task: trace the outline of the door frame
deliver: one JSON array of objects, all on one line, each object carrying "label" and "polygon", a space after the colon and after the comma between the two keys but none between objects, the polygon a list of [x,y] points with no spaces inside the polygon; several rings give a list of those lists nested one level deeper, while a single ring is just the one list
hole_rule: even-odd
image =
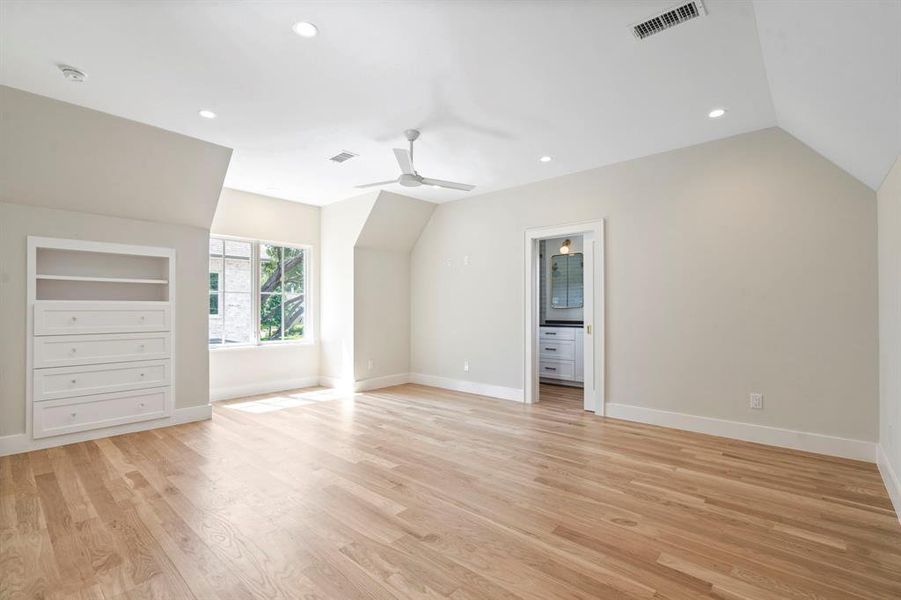
[{"label": "door frame", "polygon": [[524,375],[524,403],[531,404],[539,400],[538,352],[539,304],[539,262],[538,241],[544,239],[580,235],[584,236],[585,282],[583,325],[585,336],[585,354],[584,385],[585,393],[589,395],[596,415],[604,416],[606,397],[605,390],[605,256],[604,219],[551,226],[527,228],[524,233],[525,314]]}]

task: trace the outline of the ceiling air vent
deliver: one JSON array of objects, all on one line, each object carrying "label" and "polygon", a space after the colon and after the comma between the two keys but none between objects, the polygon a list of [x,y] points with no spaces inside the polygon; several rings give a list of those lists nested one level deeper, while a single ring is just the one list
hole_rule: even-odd
[{"label": "ceiling air vent", "polygon": [[701,0],[693,0],[691,1],[659,14],[645,21],[632,26],[633,34],[639,39],[644,39],[650,36],[658,33],[692,19],[705,15],[706,11]]},{"label": "ceiling air vent", "polygon": [[342,163],[354,157],[358,156],[357,154],[344,150],[329,159],[330,160],[337,163]]}]

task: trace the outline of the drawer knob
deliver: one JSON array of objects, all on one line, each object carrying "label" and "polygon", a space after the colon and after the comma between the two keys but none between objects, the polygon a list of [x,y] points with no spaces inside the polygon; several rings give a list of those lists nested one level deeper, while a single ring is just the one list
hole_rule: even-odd
[{"label": "drawer knob", "polygon": [[557,369],[553,367],[547,367],[546,365],[545,370],[554,371],[558,370]]},{"label": "drawer knob", "polygon": [[73,412],[70,414],[70,418],[75,418],[77,415],[77,413],[75,412]]},{"label": "drawer knob", "polygon": [[544,349],[547,351],[557,351],[557,349],[552,347],[545,347]]},{"label": "drawer knob", "polygon": [[73,354],[77,353],[77,349],[75,348],[71,348],[70,352]]},{"label": "drawer knob", "polygon": [[145,316],[143,315],[141,315],[140,318],[141,321],[144,321],[145,320]]},{"label": "drawer knob", "polygon": [[138,408],[142,408],[144,407],[144,403],[142,402],[140,402],[138,406],[140,407]]},{"label": "drawer knob", "polygon": [[77,383],[77,380],[76,379],[72,379],[71,381],[71,385],[72,383],[73,385]]},{"label": "drawer knob", "polygon": [[142,343],[143,344],[139,344],[139,350],[143,351],[145,347],[146,346]]},{"label": "drawer knob", "polygon": [[76,316],[72,316],[71,318],[71,322],[73,322],[73,323],[77,321],[77,317]]},{"label": "drawer knob", "polygon": [[145,375],[143,372],[139,374],[141,376],[139,377],[144,377]]}]

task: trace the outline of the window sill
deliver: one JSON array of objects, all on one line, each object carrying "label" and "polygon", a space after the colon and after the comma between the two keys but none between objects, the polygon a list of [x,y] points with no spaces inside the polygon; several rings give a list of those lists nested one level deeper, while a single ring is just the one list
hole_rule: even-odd
[{"label": "window sill", "polygon": [[318,341],[314,339],[306,340],[269,342],[258,344],[240,344],[224,345],[213,347],[208,347],[210,352],[225,352],[241,350],[264,349],[313,346],[318,345]]}]

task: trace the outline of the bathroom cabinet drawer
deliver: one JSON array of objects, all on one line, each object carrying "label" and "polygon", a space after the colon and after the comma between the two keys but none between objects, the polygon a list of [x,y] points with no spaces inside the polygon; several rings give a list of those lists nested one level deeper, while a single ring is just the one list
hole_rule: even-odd
[{"label": "bathroom cabinet drawer", "polygon": [[567,340],[571,341],[575,339],[575,333],[577,328],[571,327],[547,327],[543,326],[539,328],[539,340]]},{"label": "bathroom cabinet drawer", "polygon": [[166,417],[169,412],[169,388],[157,388],[157,389],[87,396],[33,403],[33,438],[40,438],[86,430]]},{"label": "bathroom cabinet drawer", "polygon": [[169,360],[149,361],[41,369],[34,369],[33,396],[35,402],[64,398],[164,386],[169,385],[171,380]]},{"label": "bathroom cabinet drawer", "polygon": [[162,333],[53,336],[41,336],[34,339],[33,355],[35,368],[59,367],[101,363],[123,362],[169,358],[171,354],[170,334]]},{"label": "bathroom cabinet drawer", "polygon": [[575,345],[574,341],[562,340],[564,341],[550,340],[539,340],[539,354],[542,359],[561,360],[573,360],[575,352]]},{"label": "bathroom cabinet drawer", "polygon": [[170,309],[168,303],[136,302],[81,302],[59,301],[37,301],[34,307],[34,335],[56,335],[102,333],[116,333],[166,331],[170,330]]},{"label": "bathroom cabinet drawer", "polygon": [[539,377],[566,380],[571,380],[574,376],[574,365],[572,361],[556,361],[541,359],[539,363]]}]

